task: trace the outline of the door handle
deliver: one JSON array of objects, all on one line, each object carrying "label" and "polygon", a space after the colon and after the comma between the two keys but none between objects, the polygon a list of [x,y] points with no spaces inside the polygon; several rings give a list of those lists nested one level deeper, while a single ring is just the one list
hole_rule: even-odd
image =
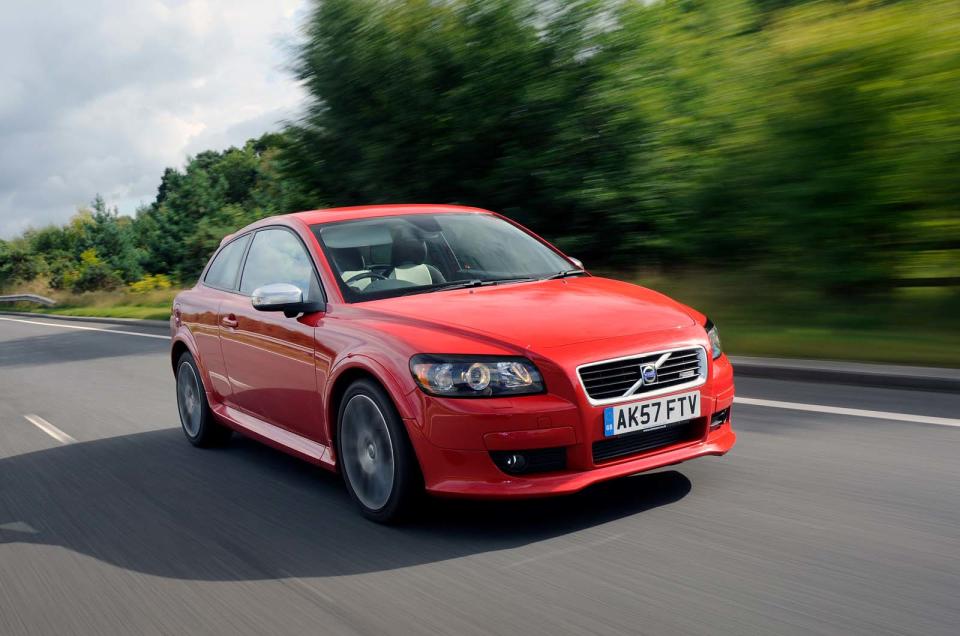
[{"label": "door handle", "polygon": [[221,318],[221,325],[227,328],[236,328],[238,325],[238,321],[234,315],[230,314]]}]

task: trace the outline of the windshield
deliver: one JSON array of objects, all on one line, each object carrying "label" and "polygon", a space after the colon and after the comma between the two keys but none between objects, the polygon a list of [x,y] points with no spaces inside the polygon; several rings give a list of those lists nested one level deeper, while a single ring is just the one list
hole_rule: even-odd
[{"label": "windshield", "polygon": [[545,244],[511,223],[492,215],[466,213],[462,214],[420,214],[376,218],[316,225],[312,227],[337,277],[346,299],[350,302],[376,299],[413,293],[424,293],[452,287],[500,283],[541,278],[572,270],[572,263]]}]

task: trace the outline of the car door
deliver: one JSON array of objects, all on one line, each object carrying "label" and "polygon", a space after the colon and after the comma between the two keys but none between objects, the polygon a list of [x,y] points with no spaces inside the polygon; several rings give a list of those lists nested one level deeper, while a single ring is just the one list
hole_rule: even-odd
[{"label": "car door", "polygon": [[262,420],[317,441],[322,441],[322,412],[315,367],[315,315],[288,318],[281,312],[265,312],[254,309],[250,301],[251,293],[261,286],[274,283],[290,283],[302,288],[305,299],[317,298],[322,292],[312,259],[298,235],[290,229],[278,226],[261,229],[254,234],[242,270],[238,294],[220,303],[220,340],[231,390],[230,403]]},{"label": "car door", "polygon": [[226,373],[219,335],[219,310],[222,302],[236,297],[240,276],[240,270],[251,235],[247,234],[233,240],[220,248],[205,271],[199,289],[200,293],[192,297],[200,299],[196,306],[177,307],[175,311],[191,331],[195,341],[199,358],[198,362],[210,377],[212,393],[223,398],[232,392]]}]

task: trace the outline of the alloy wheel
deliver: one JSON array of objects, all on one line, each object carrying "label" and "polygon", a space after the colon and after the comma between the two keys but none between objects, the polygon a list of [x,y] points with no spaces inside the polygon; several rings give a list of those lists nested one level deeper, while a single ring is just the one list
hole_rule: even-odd
[{"label": "alloy wheel", "polygon": [[183,428],[189,437],[196,438],[200,431],[203,405],[201,399],[199,381],[192,365],[185,361],[179,367],[177,377],[177,389],[178,407]]},{"label": "alloy wheel", "polygon": [[342,462],[351,487],[362,504],[370,510],[379,510],[387,504],[394,489],[395,473],[395,464],[392,440],[384,415],[374,401],[366,395],[358,394],[350,398],[343,411],[341,429]]}]

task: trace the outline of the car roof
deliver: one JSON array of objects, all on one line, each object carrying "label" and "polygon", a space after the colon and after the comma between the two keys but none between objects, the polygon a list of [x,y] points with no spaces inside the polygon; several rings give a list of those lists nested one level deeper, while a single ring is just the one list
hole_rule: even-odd
[{"label": "car roof", "polygon": [[489,210],[474,207],[444,204],[382,204],[378,205],[353,206],[311,210],[272,216],[258,220],[221,239],[221,246],[242,234],[261,227],[285,223],[295,219],[309,226],[319,224],[358,219],[415,214],[455,214],[459,213],[490,214]]},{"label": "car roof", "polygon": [[479,208],[455,205],[431,204],[385,204],[321,209],[294,213],[288,216],[296,218],[309,225],[349,220],[399,215],[420,214],[489,213],[489,211]]}]

